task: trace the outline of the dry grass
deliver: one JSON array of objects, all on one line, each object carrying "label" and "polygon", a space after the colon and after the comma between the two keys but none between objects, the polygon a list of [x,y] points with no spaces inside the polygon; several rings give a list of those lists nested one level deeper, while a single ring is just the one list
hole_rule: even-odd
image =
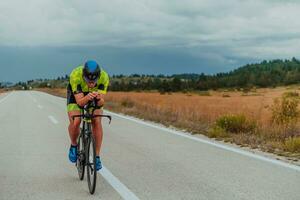
[{"label": "dry grass", "polygon": [[62,97],[66,98],[66,93],[67,95],[66,89],[62,88],[38,88],[34,90],[45,92],[53,95]]},{"label": "dry grass", "polygon": [[241,92],[226,92],[226,96],[223,92],[210,92],[210,96],[205,96],[194,94],[189,94],[175,93],[162,95],[158,93],[123,92],[109,92],[107,96],[107,102],[120,102],[126,99],[130,99],[136,106],[145,108],[154,107],[163,113],[168,112],[180,115],[180,119],[193,120],[202,120],[203,119],[209,123],[214,122],[219,117],[225,114],[244,114],[248,118],[257,120],[261,123],[268,123],[271,119],[271,113],[269,108],[275,97],[279,97],[283,92],[282,90],[269,90],[267,89],[259,91],[259,95],[253,96],[249,95],[243,97]]},{"label": "dry grass", "polygon": [[295,138],[290,137],[292,138],[287,138],[284,144],[284,146],[287,151],[294,152],[300,152],[300,137],[293,137]]},{"label": "dry grass", "polygon": [[[299,141],[298,126],[291,127],[290,129],[282,129],[272,124],[272,106],[275,98],[281,97],[285,92],[297,90],[294,88],[287,89],[282,87],[273,89],[258,89],[254,92],[243,93],[235,91],[231,92],[227,91],[211,91],[204,93],[183,93],[161,94],[157,92],[109,92],[106,96],[106,108],[110,110],[135,116],[141,118],[161,123],[168,126],[173,126],[194,133],[200,133],[212,137],[244,146],[248,146],[254,148],[258,148],[265,151],[287,156],[293,156],[300,159]],[[254,131],[248,132],[231,133],[216,126],[216,120],[225,115],[241,115],[245,116],[247,120],[254,121],[257,126]],[[66,96],[66,89],[42,89],[42,91],[61,96]]]},{"label": "dry grass", "polygon": [[[280,97],[287,92],[287,88],[278,88],[274,89],[259,89],[252,93],[233,92],[221,91],[210,91],[209,95],[195,94],[191,93],[187,94],[180,93],[166,94],[162,95],[154,92],[150,93],[144,92],[109,92],[106,98],[108,109],[136,116],[138,117],[187,130],[193,133],[200,133],[212,137],[243,146],[247,146],[253,148],[258,148],[265,151],[280,154],[287,156],[295,156],[294,151],[299,151],[292,142],[288,143],[285,141],[288,137],[297,135],[298,126],[291,127],[290,129],[278,127],[272,124],[272,106],[275,99]],[[220,118],[227,115],[239,116],[241,115],[245,116],[247,120],[254,121],[257,125],[257,129],[255,128],[249,132],[229,133],[221,128],[215,126],[215,122]],[[300,158],[299,154],[295,154],[297,158]],[[287,148],[288,145],[293,147]]]},{"label": "dry grass", "polygon": [[0,93],[4,93],[8,91],[7,89],[0,89]]}]

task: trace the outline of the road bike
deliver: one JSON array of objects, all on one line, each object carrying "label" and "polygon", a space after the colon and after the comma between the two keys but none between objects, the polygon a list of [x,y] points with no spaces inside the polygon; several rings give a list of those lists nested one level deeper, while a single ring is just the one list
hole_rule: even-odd
[{"label": "road bike", "polygon": [[99,117],[104,117],[109,119],[109,125],[111,122],[111,115],[94,115],[94,110],[95,112],[97,103],[95,99],[84,106],[81,114],[72,116],[73,120],[78,117],[82,119],[79,137],[78,136],[77,143],[77,160],[76,165],[80,181],[84,179],[85,166],[87,170],[87,180],[90,193],[94,194],[96,186],[97,175],[96,166],[96,159],[95,140],[94,136],[92,132],[92,119]]}]

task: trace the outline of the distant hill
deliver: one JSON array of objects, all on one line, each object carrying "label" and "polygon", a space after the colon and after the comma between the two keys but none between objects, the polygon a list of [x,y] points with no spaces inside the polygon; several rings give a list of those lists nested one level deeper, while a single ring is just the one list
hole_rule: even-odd
[{"label": "distant hill", "polygon": [[291,60],[280,60],[264,61],[258,64],[249,64],[232,71],[228,73],[218,74],[212,77],[213,79],[218,81],[218,83],[224,84],[225,87],[238,87],[253,86],[264,87],[284,85],[295,84],[300,82],[300,61],[294,58]]},{"label": "distant hill", "polygon": [[14,85],[12,82],[0,82],[0,88],[6,87],[10,87]]},{"label": "distant hill", "polygon": [[139,89],[142,90],[150,90],[154,89],[166,91],[198,90],[203,90],[223,88],[240,88],[263,87],[271,87],[294,84],[300,83],[300,61],[293,57],[291,60],[278,60],[264,61],[260,63],[246,65],[227,73],[219,73],[214,75],[196,74],[178,74],[170,76],[150,76],[148,77],[124,76],[112,80],[111,89],[114,90],[123,90],[127,91]]}]

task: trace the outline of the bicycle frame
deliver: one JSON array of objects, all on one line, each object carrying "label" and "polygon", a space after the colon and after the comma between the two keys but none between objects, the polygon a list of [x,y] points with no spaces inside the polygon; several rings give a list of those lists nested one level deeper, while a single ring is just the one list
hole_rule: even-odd
[{"label": "bicycle frame", "polygon": [[[107,115],[94,115],[94,111],[96,110],[96,104],[97,106],[96,100],[93,100],[93,101],[84,106],[82,113],[80,115],[76,115],[72,116],[73,120],[77,117],[80,117],[82,120],[82,125],[79,137],[78,138],[82,140],[82,151],[78,152],[78,159],[79,165],[76,164],[78,171],[80,179],[81,180],[83,179],[85,166],[87,167],[88,183],[91,195],[92,194],[93,194],[95,190],[96,184],[96,180],[95,157],[92,158],[95,160],[91,163],[89,159],[90,154],[89,152],[89,148],[92,143],[93,147],[93,155],[95,156],[95,140],[93,136],[92,135],[91,124],[92,126],[92,119],[99,117],[105,117],[109,119],[109,125],[111,122],[111,116]],[[93,172],[94,173],[93,178],[93,184],[91,184],[89,171]]]},{"label": "bicycle frame", "polygon": [[[112,119],[110,115],[95,115],[93,114],[96,109],[97,102],[95,101],[97,100],[92,100],[94,101],[90,101],[89,103],[85,105],[83,109],[82,114],[78,115],[73,115],[72,118],[73,120],[78,117],[79,117],[83,120],[82,125],[79,137],[83,132],[83,143],[85,147],[88,138],[89,138],[92,131],[91,128],[92,119],[94,118],[101,117],[105,117],[109,119],[109,124],[111,123],[111,119]],[[84,164],[89,164],[87,163],[86,163]],[[91,109],[92,107],[92,111]]]}]

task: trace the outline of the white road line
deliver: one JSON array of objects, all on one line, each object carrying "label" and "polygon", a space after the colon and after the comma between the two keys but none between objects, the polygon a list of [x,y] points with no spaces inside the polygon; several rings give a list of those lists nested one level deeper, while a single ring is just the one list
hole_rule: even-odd
[{"label": "white road line", "polygon": [[10,93],[9,92],[6,96],[1,99],[0,98],[0,103],[1,103],[6,99],[8,99],[6,98],[12,94]]},{"label": "white road line", "polygon": [[300,171],[300,166],[295,165],[291,164],[281,161],[266,157],[259,155],[240,149],[222,144],[216,142],[203,139],[193,136],[189,135],[186,133],[174,130],[148,123],[136,118],[130,117],[115,113],[106,110],[104,111],[112,115],[125,119],[141,124],[154,128],[179,136],[186,138],[206,144],[214,146],[222,149],[240,154],[246,156],[256,159],[271,163],[277,165],[291,169],[298,171]]},{"label": "white road line", "polygon": [[124,200],[138,200],[140,199],[125,186],[125,185],[120,182],[118,178],[113,175],[106,167],[102,166],[102,168],[99,173],[103,176],[106,180],[120,195]]},{"label": "white road line", "polygon": [[39,105],[36,106],[41,109],[43,108],[43,106]]},{"label": "white road line", "polygon": [[49,115],[48,117],[50,120],[51,121],[55,124],[58,124],[58,122],[53,116]]}]

